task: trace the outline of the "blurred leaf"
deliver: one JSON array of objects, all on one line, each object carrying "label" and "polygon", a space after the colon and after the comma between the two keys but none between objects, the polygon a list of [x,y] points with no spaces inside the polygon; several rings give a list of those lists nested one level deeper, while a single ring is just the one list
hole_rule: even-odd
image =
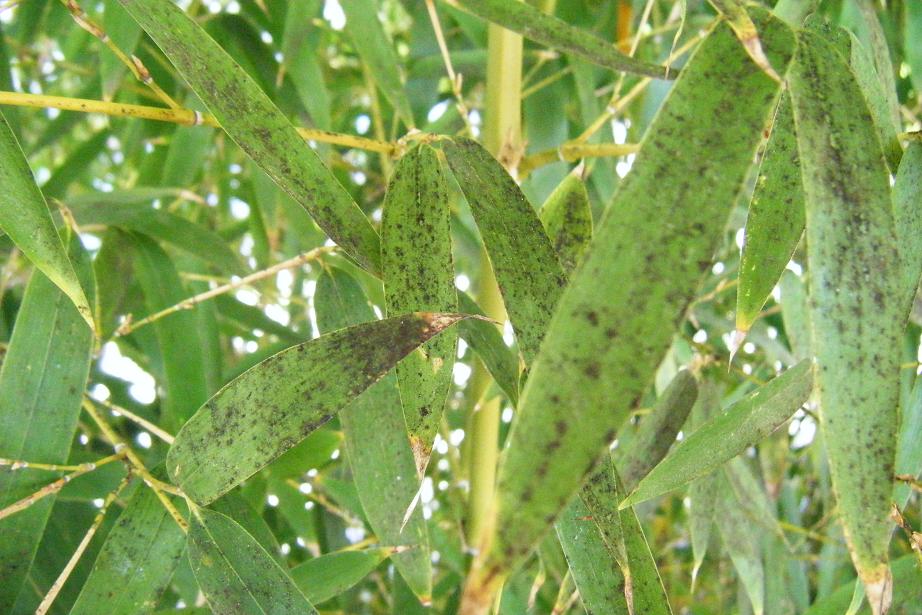
[{"label": "blurred leaf", "polygon": [[801,155],[806,199],[810,304],[820,413],[836,498],[852,556],[875,613],[887,611],[890,577],[887,565],[890,522],[888,516],[898,420],[900,332],[902,328],[900,301],[900,266],[889,189],[889,175],[871,117],[856,80],[825,39],[811,32],[802,32],[790,77],[791,93]]},{"label": "blurred leaf", "polygon": [[212,510],[195,508],[191,517],[188,552],[193,571],[208,602],[214,611],[224,613],[257,613],[300,614],[317,612],[288,575],[256,541],[239,525],[227,516]]},{"label": "blurred leaf", "polygon": [[[384,203],[382,225],[382,270],[388,316],[417,311],[450,312],[458,309],[452,258],[447,180],[436,153],[430,146],[423,144],[412,149],[402,157],[394,169]],[[423,474],[428,463],[435,435],[438,431],[450,388],[457,344],[457,331],[451,330],[427,342],[398,363],[396,372],[408,433],[418,472]]]},{"label": "blurred leaf", "polygon": [[94,327],[92,311],[72,265],[56,231],[43,195],[36,185],[32,173],[20,147],[5,118],[0,113],[0,182],[5,187],[0,194],[0,227],[35,265],[40,270],[70,298],[88,325]]},{"label": "blurred leaf", "polygon": [[379,240],[376,232],[357,205],[269,98],[201,28],[169,0],[119,0],[122,4],[161,48],[235,142],[282,188],[304,207],[330,236],[364,267],[376,272],[380,267]]},{"label": "blurred leaf", "polygon": [[[133,54],[140,40],[142,31],[127,12],[120,6],[118,0],[105,0],[103,14],[102,27],[111,40],[125,53],[129,55]],[[103,99],[111,100],[127,70],[124,64],[104,45],[99,46],[105,49],[100,52],[99,60]]]},{"label": "blurred leaf", "polygon": [[[57,465],[67,463],[89,370],[93,339],[92,333],[68,297],[42,273],[37,270],[32,274],[0,372],[0,458]],[[55,498],[50,495],[22,511],[0,521],[0,579],[0,611],[10,612],[28,573]],[[2,466],[0,470],[0,509],[26,497],[57,478],[45,471],[18,469]],[[86,288],[93,289],[95,284],[89,258],[76,237],[70,239],[70,257],[76,265],[77,275]]]},{"label": "blurred leaf", "polygon": [[788,418],[806,402],[813,388],[813,371],[810,361],[805,360],[706,422],[676,446],[671,453],[640,481],[635,489],[622,503],[622,507],[636,504],[660,495],[707,474],[760,441],[786,422]]},{"label": "blurred leaf", "polygon": [[895,231],[903,265],[903,273],[901,285],[904,294],[903,309],[909,309],[917,291],[922,273],[922,210],[918,205],[922,200],[922,140],[914,140],[909,143],[900,163],[892,189],[892,195],[895,223]]},{"label": "blurred leaf", "polygon": [[765,593],[764,570],[758,536],[752,531],[749,519],[743,512],[727,480],[722,477],[718,479],[718,490],[720,519],[717,525],[720,530],[724,546],[749,597],[755,615],[762,615],[764,611]]},{"label": "blurred leaf", "polygon": [[534,41],[565,52],[571,53],[591,63],[617,71],[622,71],[657,78],[665,78],[669,72],[668,68],[646,62],[624,55],[608,42],[552,16],[544,13],[524,2],[514,2],[507,0],[445,0],[450,4],[461,8],[480,18],[521,34]]},{"label": "blurred leaf", "polygon": [[313,558],[291,570],[291,575],[294,581],[311,603],[320,604],[342,593],[360,582],[396,550],[392,547],[381,547],[365,550],[344,550]]}]

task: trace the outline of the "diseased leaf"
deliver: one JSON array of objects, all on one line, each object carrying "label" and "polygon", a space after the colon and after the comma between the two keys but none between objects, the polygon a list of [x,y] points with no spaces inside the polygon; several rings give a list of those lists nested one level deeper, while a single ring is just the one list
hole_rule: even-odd
[{"label": "diseased leaf", "polygon": [[[93,340],[92,333],[70,299],[41,271],[35,270],[25,292],[10,342],[0,369],[0,458],[57,464],[67,463],[89,371]],[[0,579],[0,611],[10,612],[32,564],[55,498],[50,495],[22,511],[0,520]],[[48,472],[2,466],[0,470],[0,509],[26,497],[53,480]],[[95,286],[89,257],[75,236],[70,240],[70,256],[85,287],[92,290]]]},{"label": "diseased leaf", "polygon": [[550,242],[535,211],[518,186],[501,165],[477,142],[464,138],[443,142],[443,150],[457,181],[469,203],[480,231],[522,353],[529,365],[536,355],[551,315],[566,284],[566,277]]},{"label": "diseased leaf", "polygon": [[0,194],[0,230],[6,233],[38,269],[42,272],[70,298],[87,324],[93,329],[93,314],[77,275],[53,223],[46,201],[36,184],[21,148],[4,116],[0,113],[0,183],[4,187]]},{"label": "diseased leaf", "polygon": [[414,123],[411,108],[404,89],[399,60],[392,44],[388,39],[378,18],[377,4],[376,0],[351,0],[341,4],[346,16],[346,30],[351,37],[354,45],[371,78],[380,89],[408,128],[414,128]]},{"label": "diseased leaf", "polygon": [[[458,324],[459,336],[467,342],[476,353],[496,383],[508,397],[513,406],[517,405],[519,389],[519,360],[515,353],[505,343],[495,324],[482,319],[467,319]],[[466,314],[485,316],[482,310],[467,293],[458,292],[459,310]]]},{"label": "diseased leaf", "polygon": [[186,538],[183,532],[167,512],[152,490],[141,484],[119,517],[114,528],[110,531],[78,598],[71,611],[73,615],[98,613],[99,606],[104,604],[107,613],[129,615],[152,612],[160,595],[167,586],[184,551]]},{"label": "diseased leaf", "polygon": [[750,204],[745,230],[745,237],[741,258],[737,296],[736,329],[742,332],[748,331],[757,318],[765,302],[778,282],[799,243],[805,224],[803,194],[799,156],[789,95],[785,91],[780,98]]},{"label": "diseased leaf", "polygon": [[191,517],[188,547],[189,560],[196,578],[206,599],[214,612],[227,613],[305,614],[317,612],[288,575],[250,534],[229,517],[212,510],[195,508]]},{"label": "diseased leaf", "polygon": [[756,27],[749,15],[742,0],[709,0],[710,4],[722,15],[724,16],[745,49],[755,63],[771,77],[780,82],[781,78],[773,68],[764,52]]},{"label": "diseased leaf", "polygon": [[[922,584],[918,583],[919,573],[917,556],[909,554],[893,561],[892,568],[894,583],[893,608],[891,612],[909,615],[917,606],[922,599]],[[838,588],[832,593],[818,600],[806,611],[804,615],[839,615],[847,610],[853,595],[854,581],[849,581]],[[861,612],[869,612],[865,609]]]},{"label": "diseased leaf", "polygon": [[[382,272],[388,316],[417,311],[450,312],[458,310],[451,248],[450,219],[446,178],[436,153],[430,146],[423,144],[410,150],[394,168],[383,207],[382,230]],[[405,420],[418,471],[422,476],[428,463],[434,438],[438,431],[451,384],[457,341],[457,331],[451,330],[427,342],[398,363],[396,371]]]},{"label": "diseased leaf", "polygon": [[[432,578],[428,530],[419,505],[407,516],[408,510],[418,493],[420,484],[403,414],[395,376],[389,373],[341,411],[339,417],[345,435],[346,453],[361,504],[371,527],[382,544],[394,546],[402,545],[408,548],[391,556],[393,563],[414,594],[423,602],[431,600]],[[357,282],[339,269],[332,269],[320,276],[315,296],[315,306],[320,332],[328,332],[373,319],[373,313]]]},{"label": "diseased leaf", "polygon": [[871,116],[854,76],[825,39],[807,30],[800,35],[797,55],[789,79],[803,172],[806,200],[810,306],[820,415],[838,508],[853,559],[875,614],[887,611],[891,580],[887,564],[890,523],[888,519],[898,417],[901,328],[901,270],[890,197],[889,174]]},{"label": "diseased leaf", "polygon": [[526,2],[513,2],[506,0],[445,0],[451,5],[456,6],[480,18],[518,33],[531,40],[565,52],[571,53],[588,62],[614,70],[658,78],[669,78],[670,70],[666,67],[653,64],[627,56],[610,43],[535,8]]},{"label": "diseased leaf", "polygon": [[380,248],[377,233],[352,198],[324,166],[320,159],[263,91],[218,44],[170,0],[119,0],[163,51],[233,140],[284,190],[306,209],[322,229],[362,266],[376,272],[380,267]]},{"label": "diseased leaf", "polygon": [[[496,537],[489,546],[489,560],[480,571],[486,582],[492,582],[527,554],[588,474],[644,391],[671,342],[675,324],[681,320],[722,234],[721,230],[746,175],[777,90],[777,84],[753,66],[726,26],[718,26],[692,57],[648,131],[634,166],[597,229],[584,261],[560,301],[520,401],[520,411],[501,462],[498,481]],[[784,67],[793,40],[786,26],[759,13],[764,42],[775,66]],[[722,109],[720,123],[712,121],[717,108]],[[650,220],[670,222],[650,225]]]},{"label": "diseased leaf", "polygon": [[351,588],[362,580],[395,551],[395,547],[381,547],[365,550],[345,550],[327,554],[309,560],[293,568],[290,573],[295,583],[312,604],[319,604],[331,599]]},{"label": "diseased leaf", "polygon": [[592,212],[588,194],[579,170],[575,170],[564,178],[547,199],[540,210],[539,217],[547,235],[551,241],[562,267],[568,276],[572,273],[592,239]]},{"label": "diseased leaf", "polygon": [[331,419],[340,410],[390,370],[402,358],[421,344],[464,317],[456,314],[413,313],[384,320],[356,325],[289,348],[263,361],[226,385],[198,410],[177,435],[167,457],[167,467],[174,482],[195,502],[207,504],[237,485]]},{"label": "diseased leaf", "polygon": [[805,360],[709,420],[677,445],[670,454],[642,479],[634,490],[622,503],[622,507],[636,504],[660,495],[707,474],[763,439],[784,423],[806,402],[813,388],[813,375],[811,361]]}]

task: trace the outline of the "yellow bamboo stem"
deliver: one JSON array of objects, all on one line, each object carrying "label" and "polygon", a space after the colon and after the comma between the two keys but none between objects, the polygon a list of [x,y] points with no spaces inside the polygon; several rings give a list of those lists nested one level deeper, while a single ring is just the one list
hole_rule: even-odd
[{"label": "yellow bamboo stem", "polygon": [[617,144],[609,143],[591,144],[572,142],[568,142],[555,149],[547,150],[525,157],[519,165],[519,174],[522,179],[537,168],[558,161],[574,162],[583,158],[598,157],[618,157],[637,152],[639,148],[639,144]]},{"label": "yellow bamboo stem", "polygon": [[103,406],[107,407],[110,411],[119,416],[123,416],[151,433],[168,444],[172,444],[174,440],[173,436],[155,424],[122,407],[118,406],[107,401],[99,401]]},{"label": "yellow bamboo stem", "polygon": [[[102,114],[112,116],[159,121],[187,125],[200,125],[221,127],[213,115],[186,108],[174,109],[139,105],[116,102],[4,91],[0,91],[0,105],[6,105],[37,108],[55,108],[60,110]],[[303,138],[324,143],[382,153],[391,155],[397,147],[391,143],[357,136],[301,127],[296,129]]]}]

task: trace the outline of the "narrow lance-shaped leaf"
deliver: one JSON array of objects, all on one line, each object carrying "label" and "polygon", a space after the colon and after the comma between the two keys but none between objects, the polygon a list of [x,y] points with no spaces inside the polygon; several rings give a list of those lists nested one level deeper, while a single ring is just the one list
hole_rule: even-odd
[{"label": "narrow lance-shaped leaf", "polygon": [[35,183],[30,167],[5,117],[0,112],[0,183],[4,187],[0,194],[0,229],[7,234],[37,268],[41,271],[70,298],[87,324],[94,328],[92,311],[71,262],[56,230],[43,195]]},{"label": "narrow lance-shaped leaf", "polygon": [[[0,458],[56,464],[67,463],[89,370],[93,339],[92,333],[70,299],[40,271],[35,270],[26,289],[0,373]],[[46,497],[26,509],[0,521],[0,579],[0,611],[10,612],[31,565],[54,501],[54,497]],[[0,509],[26,497],[52,480],[47,472],[3,467],[0,471]],[[71,238],[71,257],[86,288],[95,287],[88,255],[83,250],[78,239]]]},{"label": "narrow lance-shaped leaf", "polygon": [[188,553],[193,572],[206,599],[214,612],[227,613],[261,613],[283,615],[317,614],[316,610],[298,588],[292,579],[252,536],[232,519],[216,511],[194,508],[189,532]]},{"label": "narrow lance-shaped leaf", "polygon": [[812,365],[809,360],[804,360],[753,393],[732,405],[696,430],[676,446],[670,454],[642,479],[634,490],[622,503],[622,507],[636,504],[665,493],[707,474],[761,440],[787,421],[808,399],[813,387]]},{"label": "narrow lance-shaped leaf", "polygon": [[[395,166],[383,207],[382,230],[382,269],[387,310],[389,316],[414,311],[452,312],[458,309],[451,249],[450,220],[446,178],[435,150],[424,144],[411,149]],[[396,371],[407,429],[420,476],[424,473],[452,383],[452,370],[456,353],[457,333],[453,329],[427,342],[400,362]]]},{"label": "narrow lance-shaped leaf", "polygon": [[393,45],[388,39],[378,18],[376,0],[351,0],[341,4],[347,19],[345,28],[351,37],[356,50],[370,75],[407,127],[414,128],[414,123],[411,108],[403,87],[399,61]]},{"label": "narrow lance-shaped leaf", "polygon": [[888,519],[898,423],[899,367],[902,322],[900,257],[896,244],[888,171],[871,116],[854,76],[825,39],[811,32],[802,32],[789,79],[803,171],[806,200],[810,305],[820,413],[834,490],[849,549],[875,614],[888,610],[892,583],[887,562],[891,523]]},{"label": "narrow lance-shaped leaf", "polygon": [[223,387],[182,427],[168,454],[167,465],[171,478],[194,501],[205,504],[227,492],[331,419],[335,414],[386,373],[410,351],[464,317],[456,314],[415,313],[343,329],[285,350],[260,363]]},{"label": "narrow lance-shaped leaf", "polygon": [[[497,329],[497,325],[486,320],[476,319],[467,319],[459,323],[459,336],[466,341],[477,354],[498,386],[508,397],[513,406],[517,405],[519,390],[519,359],[515,352],[505,344],[502,335]],[[485,316],[482,310],[467,293],[458,292],[459,310],[466,314]]]},{"label": "narrow lance-shaped leaf", "polygon": [[[484,584],[495,583],[504,571],[522,560],[588,474],[650,382],[722,236],[724,224],[744,180],[777,92],[777,84],[754,66],[726,26],[720,25],[696,51],[649,129],[637,160],[597,229],[590,248],[558,306],[525,389],[499,472],[496,527],[499,533],[489,546],[489,563],[481,570]],[[783,67],[793,41],[787,26],[759,12],[763,41],[776,67]],[[719,112],[722,122],[712,121]]]},{"label": "narrow lance-shaped leaf", "polygon": [[551,241],[563,269],[569,275],[575,269],[591,240],[593,227],[591,206],[586,187],[581,177],[582,169],[580,165],[563,180],[548,197],[539,212],[539,217],[547,235]]},{"label": "narrow lance-shaped leaf", "polygon": [[[689,532],[692,544],[693,564],[691,579],[693,588],[707,552],[713,527],[717,496],[717,475],[713,472],[691,482],[688,488],[689,510]],[[700,387],[698,398],[689,418],[690,429],[696,430],[717,412],[720,406],[720,396],[716,384],[709,378],[705,377]]]},{"label": "narrow lance-shaped leaf", "polygon": [[710,4],[722,15],[726,18],[730,26],[752,59],[758,66],[775,80],[780,81],[780,77],[771,65],[764,51],[755,25],[747,12],[743,0],[709,0]]},{"label": "narrow lance-shaped leaf", "polygon": [[752,531],[751,522],[742,510],[726,478],[720,476],[718,491],[720,520],[717,524],[720,530],[724,546],[733,563],[740,581],[749,597],[755,615],[762,615],[764,611],[765,593],[764,569],[758,535]]},{"label": "narrow lance-shaped leaf", "polygon": [[657,464],[665,457],[694,406],[698,397],[698,386],[694,375],[687,369],[678,372],[668,386],[657,399],[651,412],[642,418],[637,432],[626,445],[625,450],[616,456],[617,464],[625,489],[629,491]]},{"label": "narrow lance-shaped leaf", "polygon": [[565,52],[571,53],[588,62],[614,70],[657,78],[670,78],[670,71],[667,67],[645,62],[621,53],[614,45],[537,9],[526,2],[502,0],[444,0],[447,2],[483,19],[518,33],[531,40]]},{"label": "narrow lance-shaped leaf", "polygon": [[529,365],[536,355],[551,315],[566,284],[565,273],[535,211],[513,179],[481,145],[471,139],[460,138],[443,142],[443,150],[457,181],[469,203],[480,231],[522,353]]},{"label": "narrow lance-shaped leaf", "polygon": [[[886,158],[891,169],[895,171],[898,167],[903,151],[899,141],[900,119],[898,114],[891,113],[899,108],[895,100],[895,90],[890,97],[884,89],[886,86],[879,75],[869,52],[852,32],[846,32],[851,44],[849,63],[870,111]],[[889,81],[892,87],[892,77]]]},{"label": "narrow lance-shaped leaf", "polygon": [[380,547],[366,550],[347,550],[326,554],[309,560],[293,568],[290,573],[294,581],[311,603],[320,604],[346,591],[361,581],[392,554],[398,551],[398,547]]},{"label": "narrow lance-shaped leaf", "polygon": [[105,604],[106,612],[115,615],[131,615],[153,611],[160,595],[168,584],[184,550],[186,538],[183,532],[170,516],[153,491],[141,484],[108,535],[78,598],[71,611],[73,615],[97,613],[101,604]]},{"label": "narrow lance-shaped leaf", "polygon": [[380,248],[378,236],[368,219],[283,114],[245,71],[200,27],[170,0],[120,0],[122,4],[159,46],[233,140],[283,189],[308,211],[322,229],[353,258],[364,267],[376,272],[380,265]]},{"label": "narrow lance-shaped leaf", "polygon": [[740,266],[736,314],[736,329],[742,333],[747,332],[758,316],[765,302],[778,282],[792,256],[803,233],[805,218],[800,163],[789,95],[785,91],[780,98],[754,191],[749,206]]},{"label": "narrow lance-shaped leaf", "polygon": [[[344,408],[339,416],[344,433],[346,454],[362,507],[372,529],[380,542],[391,546],[402,545],[409,548],[392,555],[392,562],[418,599],[424,602],[431,599],[432,570],[429,549],[428,529],[419,505],[407,516],[407,512],[419,490],[419,479],[408,436],[395,375],[388,374]],[[374,315],[358,283],[350,276],[338,269],[332,269],[319,276],[314,302],[319,330],[324,333],[373,319]]]},{"label": "narrow lance-shaped leaf", "polygon": [[917,139],[910,142],[902,158],[893,186],[892,195],[895,223],[895,228],[903,269],[901,286],[904,294],[901,306],[908,314],[916,294],[922,272],[922,204],[922,139]]}]

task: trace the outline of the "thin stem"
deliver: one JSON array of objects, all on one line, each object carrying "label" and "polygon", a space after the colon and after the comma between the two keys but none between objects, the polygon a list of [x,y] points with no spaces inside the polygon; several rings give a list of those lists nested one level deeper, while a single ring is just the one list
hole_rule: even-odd
[{"label": "thin stem", "polygon": [[426,0],[426,5],[429,16],[451,86],[456,103],[456,107],[464,123],[468,133],[471,133],[471,126],[469,118],[469,110],[464,101],[462,91],[462,75],[455,73],[445,39],[438,14],[434,4],[433,0]]},{"label": "thin stem", "polygon": [[114,454],[94,462],[83,464],[76,470],[45,486],[34,493],[0,510],[0,520],[26,509],[42,499],[58,492],[66,485],[76,478],[93,471],[102,466],[112,462],[120,460],[124,457],[124,453],[118,452]]},{"label": "thin stem", "polygon": [[[109,116],[128,117],[188,125],[202,125],[214,127],[221,127],[213,115],[186,108],[172,109],[114,102],[45,95],[39,95],[7,91],[0,91],[0,105],[7,105],[38,108],[53,108],[69,111],[104,114]],[[351,148],[388,154],[392,154],[397,148],[394,144],[369,138],[301,127],[296,129],[304,139]]]},{"label": "thin stem", "polygon": [[83,408],[91,417],[111,444],[115,448],[117,453],[123,452],[133,469],[141,478],[148,487],[152,489],[161,503],[184,533],[188,533],[188,524],[161,488],[162,482],[152,476],[144,464],[129,445],[128,446],[109,424],[105,420],[88,398],[83,399]]},{"label": "thin stem", "polygon": [[173,109],[180,109],[181,105],[166,93],[154,80],[150,72],[139,58],[133,55],[129,57],[108,35],[99,24],[92,20],[75,0],[59,0],[69,10],[74,20],[80,27],[88,32],[105,44],[109,49],[128,69],[137,80],[149,88],[155,95],[159,99]]},{"label": "thin stem", "polygon": [[229,283],[209,290],[191,297],[133,323],[130,320],[120,326],[115,335],[123,336],[135,331],[142,327],[182,310],[191,309],[200,303],[226,293],[274,275],[278,272],[305,264],[333,251],[336,247],[324,246],[309,251],[287,260]]},{"label": "thin stem", "polygon": [[546,150],[526,157],[522,160],[519,166],[520,179],[526,177],[537,168],[559,161],[574,162],[584,158],[599,157],[618,157],[637,152],[640,148],[639,144],[621,144],[605,143],[593,144],[568,142],[555,149]]},{"label": "thin stem", "polygon": [[129,482],[131,477],[130,471],[112,492],[108,494],[100,510],[70,559],[41,602],[36,611],[36,615],[44,615],[49,609],[85,551],[96,532],[101,525],[109,508]]},{"label": "thin stem", "polygon": [[86,464],[72,465],[48,464],[0,458],[0,466],[9,466],[11,471],[26,469],[55,472],[72,472],[82,470]]},{"label": "thin stem", "polygon": [[107,401],[98,401],[117,416],[123,416],[151,433],[168,444],[172,444],[174,440],[173,436],[155,424],[143,418],[124,408]]}]

